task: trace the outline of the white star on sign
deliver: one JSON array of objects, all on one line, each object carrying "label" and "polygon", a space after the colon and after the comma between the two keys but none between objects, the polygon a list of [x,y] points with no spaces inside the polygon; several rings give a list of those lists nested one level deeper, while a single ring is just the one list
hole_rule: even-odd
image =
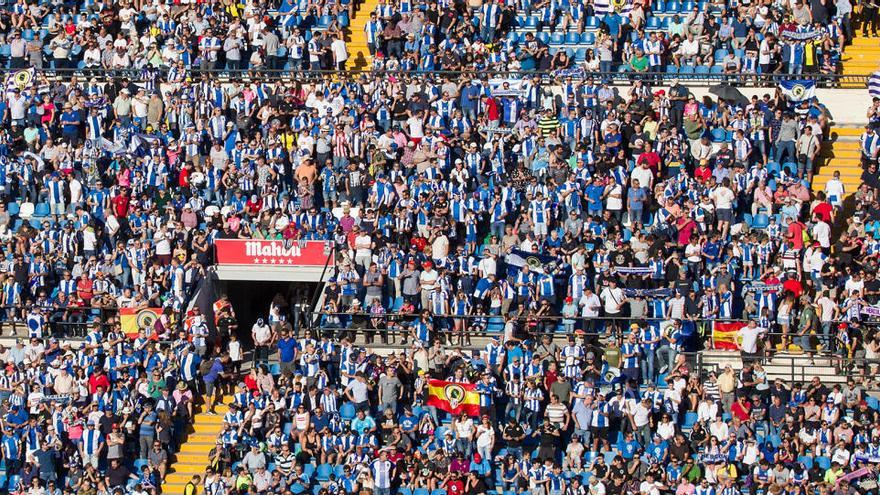
[{"label": "white star on sign", "polygon": [[274,258],[273,257],[270,261],[271,264],[276,264],[277,262],[278,261]]},{"label": "white star on sign", "polygon": [[253,261],[254,264],[259,264],[260,262],[259,258],[254,258]]},{"label": "white star on sign", "polygon": [[264,264],[268,263],[268,260],[265,258],[263,258],[261,262]]}]

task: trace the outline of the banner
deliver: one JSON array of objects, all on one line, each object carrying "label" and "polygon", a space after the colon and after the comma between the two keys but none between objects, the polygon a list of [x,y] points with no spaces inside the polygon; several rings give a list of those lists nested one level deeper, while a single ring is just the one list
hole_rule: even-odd
[{"label": "banner", "polygon": [[826,31],[819,29],[810,29],[805,31],[801,30],[785,30],[780,33],[781,37],[788,40],[799,41],[805,41],[817,39],[820,39],[826,35]]},{"label": "banner", "polygon": [[629,16],[633,6],[633,0],[596,0],[594,3],[594,12],[595,16],[602,16],[616,12],[623,16]]},{"label": "banner", "polygon": [[737,332],[745,325],[740,322],[719,322],[715,321],[713,324],[712,336],[713,344],[713,348],[719,350],[739,350]]},{"label": "banner", "polygon": [[880,97],[880,70],[870,75],[867,82],[868,92],[871,97]]},{"label": "banner", "polygon": [[14,71],[7,74],[5,84],[7,94],[12,92],[16,89],[23,91],[32,87],[35,76],[35,68],[31,67],[31,68]]},{"label": "banner", "polygon": [[324,266],[332,252],[332,245],[325,245],[324,241],[289,242],[278,240],[235,239],[216,239],[215,244],[217,264],[249,265],[290,266]]},{"label": "banner", "polygon": [[652,274],[654,270],[650,267],[631,267],[617,266],[612,269],[616,273],[628,275],[647,275]]},{"label": "banner", "polygon": [[515,273],[523,266],[528,265],[531,271],[539,273],[552,273],[558,267],[560,260],[554,256],[537,253],[533,253],[516,249],[512,249],[505,257],[505,262],[511,267],[515,267]]},{"label": "banner", "polygon": [[651,289],[630,289],[628,288],[623,290],[626,297],[660,298],[671,297],[674,295],[674,290],[669,288]]},{"label": "banner", "polygon": [[771,292],[775,291],[777,292],[781,290],[782,286],[781,284],[768,284],[761,282],[757,281],[749,284],[744,287],[745,291],[762,292]]},{"label": "banner", "polygon": [[489,79],[489,87],[491,95],[497,97],[508,96],[519,97],[523,95],[523,89],[522,87],[523,81],[519,79],[508,78],[504,79]]},{"label": "banner", "polygon": [[874,317],[880,317],[880,308],[879,308],[875,306],[863,306],[861,309],[861,314],[863,314]]},{"label": "banner", "polygon": [[815,96],[815,82],[808,80],[792,80],[788,81],[780,81],[779,86],[783,94],[792,102],[799,102],[811,99]]},{"label": "banner", "polygon": [[139,329],[143,328],[152,329],[156,320],[162,313],[162,308],[121,308],[119,311],[122,330],[129,338],[137,338]]},{"label": "banner", "polygon": [[459,414],[463,412],[470,416],[479,416],[480,410],[480,406],[479,393],[475,392],[476,384],[457,383],[438,380],[429,380],[428,385],[428,398],[426,404],[447,412],[453,414]]},{"label": "banner", "polygon": [[574,67],[566,69],[558,69],[552,72],[552,78],[564,78],[571,77],[575,79],[585,79],[587,75],[586,70],[581,66],[579,65]]}]

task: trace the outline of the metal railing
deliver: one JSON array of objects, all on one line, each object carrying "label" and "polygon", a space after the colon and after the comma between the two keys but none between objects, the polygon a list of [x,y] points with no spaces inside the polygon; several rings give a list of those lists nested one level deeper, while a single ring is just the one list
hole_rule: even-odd
[{"label": "metal railing", "polygon": [[[549,71],[514,71],[486,70],[482,71],[400,70],[391,71],[367,69],[327,70],[264,68],[231,69],[219,68],[205,69],[190,66],[180,77],[206,77],[223,81],[268,82],[312,82],[331,78],[357,80],[360,76],[410,78],[437,80],[445,78],[468,80],[473,79],[496,78],[526,79],[538,77],[544,80],[560,80],[568,77],[565,72]],[[844,86],[866,85],[870,74],[751,74],[687,73],[614,71],[610,72],[586,72],[585,76],[615,84],[630,84],[637,79],[656,84],[668,84],[673,80],[695,85],[705,85],[726,82],[745,87],[775,87],[780,81],[807,78],[816,81],[818,87],[834,88]],[[101,81],[123,78],[138,81],[145,79],[145,72],[140,69],[71,68],[44,68],[37,70],[37,76],[44,75],[51,80],[63,80],[74,76],[97,79]],[[167,81],[170,68],[159,68],[158,74],[162,82],[183,82],[179,81]],[[0,74],[12,72],[19,69],[0,68]]]},{"label": "metal railing", "polygon": [[[567,317],[560,315],[527,315],[475,314],[463,315],[430,313],[433,323],[441,322],[434,333],[445,335],[453,331],[453,326],[449,323],[459,320],[465,321],[459,333],[466,337],[486,338],[503,334],[505,324],[512,319],[519,335],[537,338],[547,335],[551,337],[561,337],[569,335],[569,329],[576,334],[591,339],[607,338],[622,339],[629,331],[630,325],[637,324],[641,328],[654,323],[670,322],[671,318],[615,316],[588,317],[580,316]],[[369,312],[344,312],[316,311],[306,318],[314,329],[347,331],[354,330],[367,330],[378,335],[412,335],[410,331],[402,329],[406,323],[420,319],[420,312],[407,313],[391,312],[374,314]],[[693,326],[692,331],[686,335],[686,339],[698,339],[693,344],[705,349],[715,349],[713,323],[736,323],[746,327],[750,319],[702,318],[683,318],[682,323]],[[844,320],[835,320],[831,322],[832,329],[827,336],[822,333],[822,329],[809,335],[813,342],[812,353],[828,355],[835,351],[833,328]],[[785,333],[774,331],[764,332],[765,340],[772,345],[767,354],[774,354],[787,349],[777,349],[778,344],[798,344],[801,337],[793,326],[791,331]],[[860,323],[870,326],[880,325],[879,321],[866,320]],[[358,318],[358,325],[352,328],[351,321]],[[333,323],[327,324],[328,318],[333,318]],[[334,323],[337,317],[340,323]],[[823,344],[820,349],[817,344]]]}]

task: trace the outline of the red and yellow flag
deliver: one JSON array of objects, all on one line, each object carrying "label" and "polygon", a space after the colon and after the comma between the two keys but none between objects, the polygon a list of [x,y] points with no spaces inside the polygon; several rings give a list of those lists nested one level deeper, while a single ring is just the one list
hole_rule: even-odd
[{"label": "red and yellow flag", "polygon": [[122,331],[130,338],[137,338],[140,327],[152,330],[155,320],[161,316],[162,312],[162,308],[121,308],[119,312]]},{"label": "red and yellow flag", "polygon": [[475,391],[476,386],[472,384],[450,382],[439,380],[429,380],[428,385],[428,394],[427,405],[432,406],[452,414],[459,414],[463,412],[470,416],[479,416],[480,410],[480,400],[479,393]]},{"label": "red and yellow flag", "polygon": [[713,344],[713,348],[719,350],[738,350],[738,331],[745,325],[741,322],[719,322],[715,321],[713,324],[712,338]]}]

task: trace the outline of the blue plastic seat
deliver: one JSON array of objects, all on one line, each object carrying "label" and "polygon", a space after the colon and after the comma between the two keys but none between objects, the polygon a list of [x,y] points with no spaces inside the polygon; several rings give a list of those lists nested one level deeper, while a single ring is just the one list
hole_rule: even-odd
[{"label": "blue plastic seat", "polygon": [[765,213],[757,213],[752,220],[752,229],[766,229],[769,224],[770,226],[770,217]]},{"label": "blue plastic seat", "polygon": [[656,14],[660,14],[664,13],[665,9],[665,3],[661,0],[657,0],[659,1],[654,2],[651,7],[652,13]]},{"label": "blue plastic seat", "polygon": [[678,72],[678,68],[676,65],[672,64],[668,64],[666,67],[666,73],[669,74],[677,74]]},{"label": "blue plastic seat", "polygon": [[588,29],[595,29],[599,27],[599,19],[595,16],[589,16],[588,18],[587,16],[585,23],[585,27]]},{"label": "blue plastic seat", "polygon": [[560,33],[554,33],[550,36],[550,40],[549,44],[554,45],[560,45],[564,43],[565,41],[565,35],[564,35]]},{"label": "blue plastic seat", "polygon": [[579,33],[575,32],[570,32],[565,34],[565,43],[568,44],[575,44],[575,45],[580,43],[580,37]]},{"label": "blue plastic seat", "polygon": [[546,32],[542,31],[542,32],[537,33],[536,32],[535,37],[544,44],[549,44],[550,40],[550,35]]},{"label": "blue plastic seat", "polygon": [[695,5],[693,1],[686,1],[681,5],[680,12],[689,12],[693,9],[694,5]]},{"label": "blue plastic seat", "polygon": [[355,417],[356,413],[355,407],[351,402],[346,402],[341,405],[339,409],[339,413],[343,420],[349,421]]},{"label": "blue plastic seat", "polygon": [[723,59],[729,54],[728,50],[724,49],[716,49],[714,53],[714,60],[719,61]]},{"label": "blue plastic seat", "polygon": [[797,173],[798,167],[797,163],[793,162],[784,162],[782,165],[783,170],[792,175],[796,175]]},{"label": "blue plastic seat", "polygon": [[660,18],[656,17],[650,17],[647,21],[647,29],[654,30],[660,29],[661,27],[661,22]]},{"label": "blue plastic seat", "polygon": [[714,128],[711,132],[713,142],[724,142],[726,139],[726,133],[724,129],[720,128]]},{"label": "blue plastic seat", "polygon": [[539,21],[538,17],[536,16],[530,16],[526,18],[525,27],[530,28],[537,28]]},{"label": "blue plastic seat", "polygon": [[7,211],[10,216],[13,216],[18,215],[20,208],[19,204],[16,202],[11,202],[6,205],[7,207]]},{"label": "blue plastic seat", "polygon": [[710,74],[722,74],[723,72],[723,66],[717,65],[713,65],[710,70]]},{"label": "blue plastic seat", "polygon": [[330,474],[333,473],[333,467],[329,464],[321,464],[315,472],[315,479],[319,481],[326,481],[330,479]]},{"label": "blue plastic seat", "polygon": [[430,495],[430,493],[428,489],[424,488],[417,488],[417,489],[413,491],[413,495]]},{"label": "blue plastic seat", "polygon": [[679,74],[686,75],[690,74],[694,74],[695,70],[693,66],[683,65],[685,66],[680,67],[679,72]]},{"label": "blue plastic seat", "polygon": [[700,65],[695,67],[695,74],[708,74],[710,70],[708,66],[704,65]]},{"label": "blue plastic seat", "polygon": [[876,410],[880,409],[880,400],[872,396],[867,396],[866,398],[866,402],[871,409]]},{"label": "blue plastic seat", "polygon": [[685,413],[683,428],[688,429],[692,428],[697,421],[698,417],[697,413],[690,411]]},{"label": "blue plastic seat", "polygon": [[591,32],[586,32],[581,34],[581,38],[580,40],[581,44],[592,45],[595,43],[595,33]]},{"label": "blue plastic seat", "polygon": [[667,2],[666,7],[666,9],[665,9],[667,13],[676,13],[680,11],[681,7],[681,5],[679,1],[673,0],[674,1]]},{"label": "blue plastic seat", "polygon": [[819,456],[815,458],[815,463],[820,469],[825,470],[829,469],[831,465],[831,459],[825,456]]},{"label": "blue plastic seat", "polygon": [[804,465],[804,467],[808,470],[812,468],[813,466],[813,457],[811,456],[799,456],[797,459],[798,462]]}]

